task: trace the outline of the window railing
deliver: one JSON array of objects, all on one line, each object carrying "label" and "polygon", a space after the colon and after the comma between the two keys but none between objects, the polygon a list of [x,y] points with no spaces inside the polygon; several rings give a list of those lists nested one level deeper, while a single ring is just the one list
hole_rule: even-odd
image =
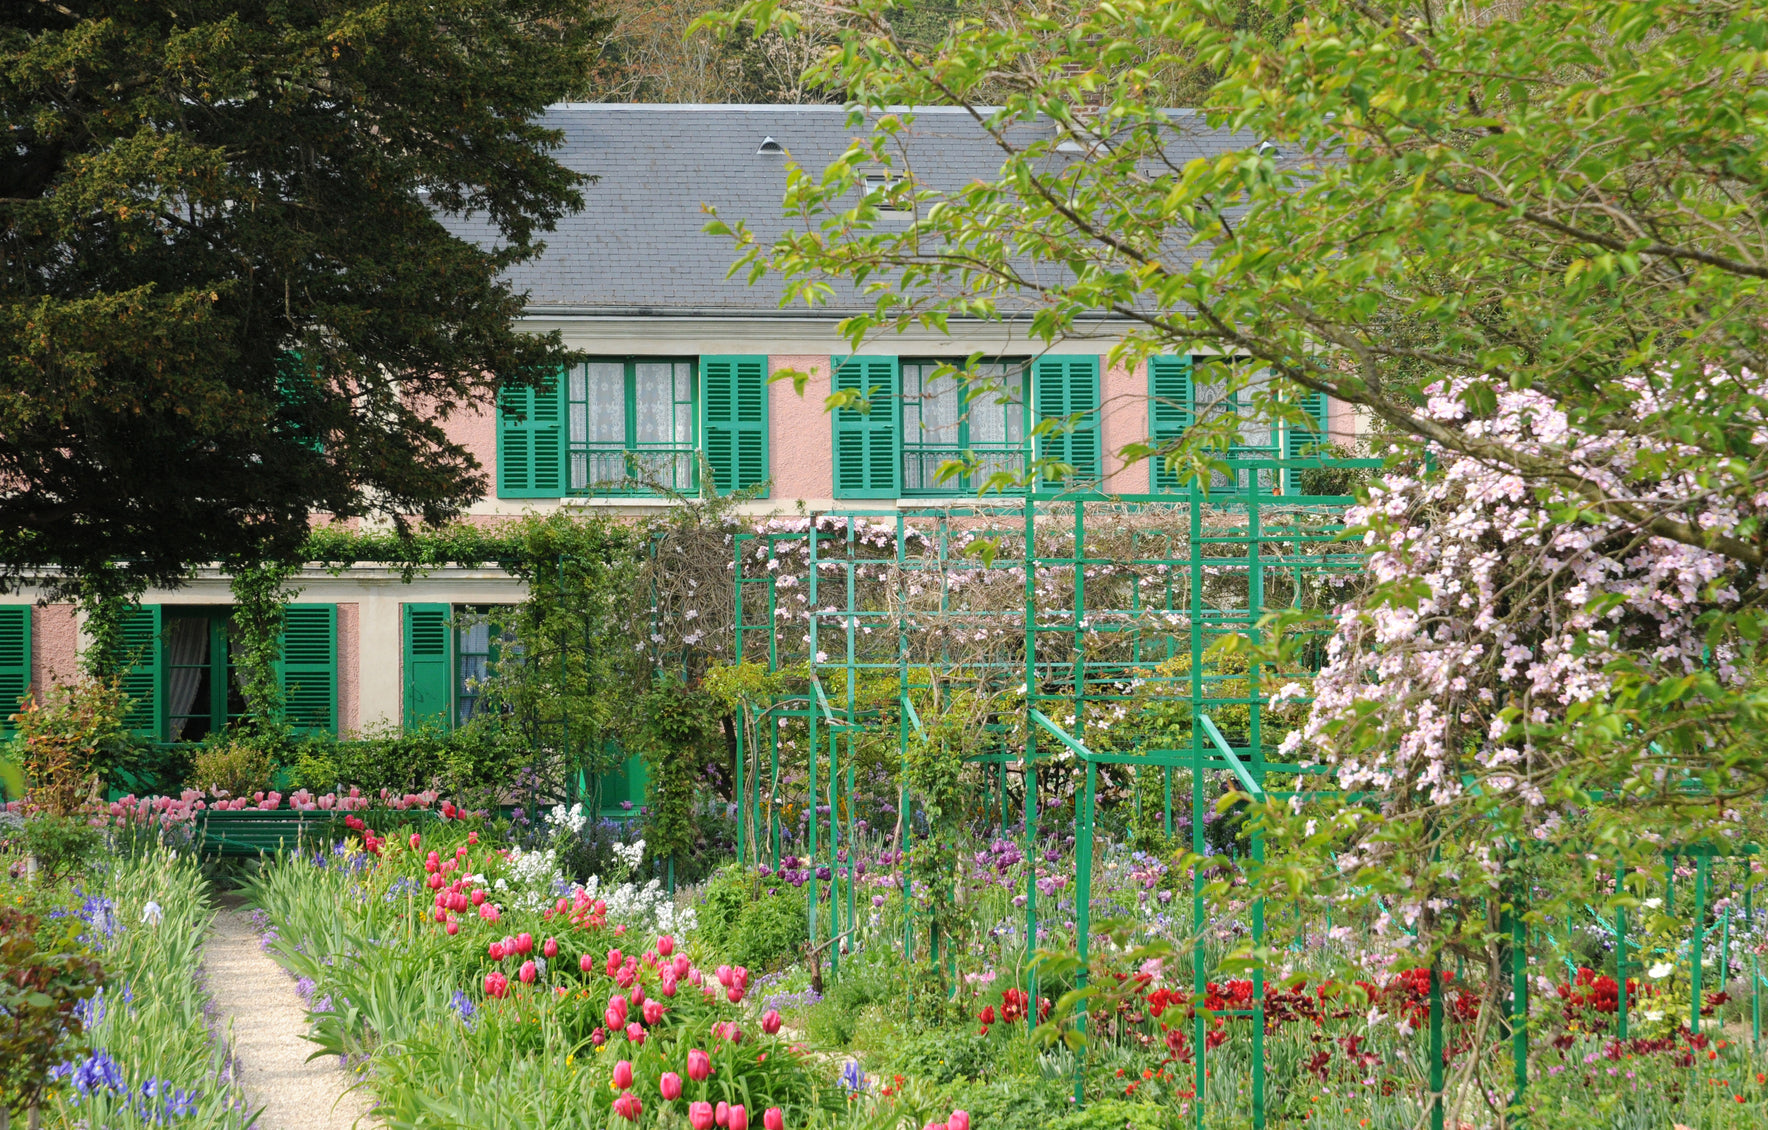
[{"label": "window railing", "polygon": [[635,448],[611,445],[594,445],[571,448],[568,454],[569,483],[570,493],[577,495],[645,496],[668,492],[692,494],[697,492],[699,456],[697,449],[690,445],[646,445]]},{"label": "window railing", "polygon": [[[974,494],[987,483],[991,476],[1003,472],[1023,478],[1027,464],[1026,452],[1021,445],[975,445],[962,449],[954,445],[905,445],[903,449],[902,485],[904,497],[942,497]],[[966,472],[942,480],[939,473],[942,466],[956,460],[971,465]],[[1015,486],[1003,493],[1018,494],[1023,489]]]}]

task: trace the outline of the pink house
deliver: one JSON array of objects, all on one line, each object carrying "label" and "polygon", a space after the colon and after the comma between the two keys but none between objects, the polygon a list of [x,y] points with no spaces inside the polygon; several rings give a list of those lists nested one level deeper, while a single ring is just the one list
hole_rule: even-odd
[{"label": "pink house", "polygon": [[[1103,317],[1081,338],[1048,347],[1027,337],[1025,321],[1010,318],[872,340],[856,355],[837,326],[865,300],[842,288],[827,309],[781,308],[778,283],[726,278],[733,253],[729,241],[703,233],[708,203],[767,239],[786,225],[780,203],[788,160],[817,171],[845,150],[854,134],[842,107],[580,104],[553,108],[550,121],[565,133],[561,160],[600,179],[585,189],[586,208],[550,236],[545,256],[514,273],[529,302],[524,322],[538,331],[556,330],[587,358],[542,390],[519,390],[451,418],[452,433],[493,473],[494,488],[468,515],[479,523],[554,508],[635,513],[671,505],[664,491],[759,489],[748,512],[926,506],[971,499],[991,471],[1023,472],[1028,459],[1054,457],[1074,469],[1067,481],[1126,495],[1179,489],[1163,468],[1118,457],[1123,445],[1180,430],[1196,413],[1224,408],[1208,394],[1207,357],[1163,357],[1127,370],[1107,358],[1128,323]],[[521,584],[495,569],[442,568],[408,583],[389,569],[356,567],[341,575],[310,569],[291,614],[287,653],[297,721],[341,734],[429,719],[453,723],[473,710],[471,676],[488,658],[485,610],[521,600]],[[192,740],[220,727],[240,706],[227,673],[228,580],[206,569],[183,589],[148,594],[132,627],[147,658],[132,678],[145,730],[161,740]],[[81,630],[69,606],[31,606],[28,593],[0,607],[0,700],[74,670]],[[962,112],[921,110],[901,150],[918,182],[952,188],[998,172],[999,154]],[[1324,438],[1348,439],[1355,421],[1341,406],[1309,403],[1317,430],[1247,431],[1248,448],[1289,455]],[[1252,144],[1252,140],[1196,125],[1188,140],[1202,156]],[[869,408],[824,412],[824,397],[843,388],[859,392]],[[951,367],[979,355],[981,384],[954,380]],[[1031,440],[1037,421],[1055,416],[1073,425],[1062,434]],[[1268,481],[1222,487],[1289,493],[1286,471]],[[975,472],[942,479],[939,467],[962,458]],[[807,373],[804,395],[775,374]]]}]

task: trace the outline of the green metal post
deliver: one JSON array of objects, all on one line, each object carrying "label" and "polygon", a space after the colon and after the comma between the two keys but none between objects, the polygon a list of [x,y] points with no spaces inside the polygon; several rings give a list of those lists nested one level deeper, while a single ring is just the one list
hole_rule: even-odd
[{"label": "green metal post", "polygon": [[[1077,822],[1076,928],[1079,965],[1076,980],[1077,988],[1084,990],[1088,983],[1090,912],[1090,894],[1093,842],[1093,827],[1097,769],[1095,764],[1089,761],[1086,766],[1084,797]],[[1086,1043],[1088,1011],[1087,1001],[1083,998],[1077,1006],[1076,1029],[1083,1041],[1075,1067],[1074,1100],[1077,1108],[1084,1106],[1086,1065],[1090,1057],[1090,1049]],[[1027,1007],[1035,1014],[1036,1006],[1034,1002]]]},{"label": "green metal post", "polygon": [[[1025,948],[1028,955],[1035,951],[1037,940],[1037,857],[1036,834],[1037,804],[1037,729],[1030,721],[1030,711],[1037,708],[1039,696],[1036,656],[1037,628],[1035,617],[1036,527],[1036,505],[1028,488],[1023,518],[1025,667],[1026,739],[1024,758],[1024,854],[1027,864],[1026,887]],[[1026,979],[1027,1005],[1026,1028],[1028,1034],[1038,1023],[1039,984],[1035,969],[1028,969]]]},{"label": "green metal post", "polygon": [[[1616,979],[1619,986],[1617,1028],[1618,1038],[1623,1041],[1629,1038],[1629,1012],[1630,1008],[1627,972],[1626,910],[1618,905],[1615,912],[1616,959]],[[1624,864],[1617,861],[1615,890],[1617,895],[1624,894]]]},{"label": "green metal post", "polygon": [[1690,1032],[1697,1035],[1700,1031],[1700,1020],[1703,991],[1704,919],[1706,900],[1706,884],[1710,854],[1704,850],[1696,852],[1695,905],[1692,940],[1691,995]]},{"label": "green metal post", "polygon": [[1439,953],[1433,957],[1429,972],[1430,979],[1428,1000],[1429,1014],[1429,1044],[1430,1066],[1429,1070],[1430,1102],[1430,1120],[1432,1130],[1444,1130],[1444,1046],[1442,980]]},{"label": "green metal post", "polygon": [[1527,924],[1521,910],[1522,902],[1519,896],[1516,908],[1511,912],[1512,934],[1512,995],[1511,1010],[1514,1089],[1513,1104],[1520,1108],[1526,1096],[1528,1063],[1528,983]]}]

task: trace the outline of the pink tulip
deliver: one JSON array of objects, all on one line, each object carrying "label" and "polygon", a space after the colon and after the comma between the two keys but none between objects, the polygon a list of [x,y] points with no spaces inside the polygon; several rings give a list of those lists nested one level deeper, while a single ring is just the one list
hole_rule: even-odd
[{"label": "pink tulip", "polygon": [[734,983],[733,978],[734,974],[731,966],[727,965],[720,965],[715,972],[719,983],[727,988]]},{"label": "pink tulip", "polygon": [[950,1130],[945,1123],[928,1122],[923,1128],[923,1130]]},{"label": "pink tulip", "polygon": [[613,1112],[626,1120],[636,1122],[642,1113],[642,1102],[633,1091],[624,1091],[613,1103]]},{"label": "pink tulip", "polygon": [[659,1089],[662,1099],[672,1101],[680,1097],[683,1085],[681,1078],[678,1074],[671,1072],[664,1072],[659,1079]]},{"label": "pink tulip", "polygon": [[588,954],[584,954],[580,956],[580,971],[585,974],[591,973],[594,967],[594,963],[592,957]]},{"label": "pink tulip", "polygon": [[782,1018],[777,1010],[770,1010],[762,1017],[762,1027],[765,1034],[772,1035],[777,1034],[782,1026]]},{"label": "pink tulip", "polygon": [[645,1002],[643,1010],[643,1019],[646,1026],[654,1027],[663,1017],[665,1009],[661,1002],[654,1000]]},{"label": "pink tulip", "polygon": [[491,997],[500,998],[506,996],[508,984],[507,978],[501,973],[494,971],[487,974],[484,983],[485,992]]},{"label": "pink tulip", "polygon": [[668,935],[661,936],[657,943],[656,950],[657,954],[662,957],[669,957],[673,952],[675,943],[673,938]]},{"label": "pink tulip", "polygon": [[628,1041],[636,1045],[642,1046],[646,1039],[646,1033],[644,1027],[635,1021],[626,1026],[626,1037]]},{"label": "pink tulip", "polygon": [[439,891],[443,885],[442,876],[438,873],[432,873],[426,881],[427,887],[432,890]]},{"label": "pink tulip", "polygon": [[953,1110],[948,1117],[946,1124],[948,1130],[970,1130],[970,1115],[964,1110]]},{"label": "pink tulip", "polygon": [[445,930],[448,936],[454,936],[458,934],[459,928],[459,924],[456,920],[450,919],[446,922]]},{"label": "pink tulip", "polygon": [[619,971],[622,959],[621,951],[614,949],[608,951],[605,967],[606,976],[613,977]]},{"label": "pink tulip", "polygon": [[487,903],[479,907],[479,913],[481,918],[488,922],[493,923],[497,922],[501,918],[501,913],[495,904]]},{"label": "pink tulip", "polygon": [[732,1105],[729,1109],[726,1123],[728,1130],[748,1130],[748,1119],[746,1108],[742,1105]]},{"label": "pink tulip", "polygon": [[532,952],[534,944],[534,940],[531,934],[525,932],[518,935],[515,941],[515,948],[517,953],[524,956]]},{"label": "pink tulip", "polygon": [[542,947],[543,955],[550,960],[557,956],[559,948],[555,939],[549,937],[545,941]]},{"label": "pink tulip", "polygon": [[629,1089],[633,1084],[633,1064],[628,1060],[622,1059],[617,1062],[613,1068],[612,1081],[614,1086],[621,1090]]},{"label": "pink tulip", "polygon": [[771,1107],[764,1112],[763,1119],[764,1130],[784,1130],[785,1123],[783,1110],[779,1107]]},{"label": "pink tulip", "polygon": [[715,1114],[714,1109],[709,1102],[700,1101],[691,1103],[689,1109],[689,1121],[693,1130],[710,1130],[715,1124]]},{"label": "pink tulip", "polygon": [[616,994],[610,997],[607,1007],[609,1011],[618,1015],[621,1019],[621,1024],[624,1024],[629,1010],[627,997]]},{"label": "pink tulip", "polygon": [[635,985],[632,989],[630,995],[631,1004],[635,1007],[640,1007],[644,1004],[645,998],[645,994],[642,985]]},{"label": "pink tulip", "polygon": [[727,990],[726,996],[730,1003],[734,1004],[738,1004],[744,999],[744,989],[734,986]]},{"label": "pink tulip", "polygon": [[675,978],[679,980],[687,977],[692,965],[690,959],[684,954],[677,954],[673,960],[672,967]]},{"label": "pink tulip", "polygon": [[700,1082],[709,1078],[712,1072],[710,1057],[706,1051],[699,1049],[691,1049],[687,1055],[687,1075],[692,1081]]},{"label": "pink tulip", "polygon": [[468,844],[476,846],[478,843],[478,836],[476,831],[470,831],[468,837]]},{"label": "pink tulip", "polygon": [[421,843],[421,837],[419,833],[414,832],[410,834],[408,842],[411,850],[417,850]]},{"label": "pink tulip", "polygon": [[611,1006],[604,1010],[604,1024],[611,1030],[619,1030],[625,1022],[625,1016]]},{"label": "pink tulip", "polygon": [[457,846],[456,855],[456,859],[463,859],[468,854],[465,846]]},{"label": "pink tulip", "polygon": [[728,1127],[728,1123],[730,1106],[727,1102],[721,1100],[716,1104],[715,1111],[715,1122],[718,1127]]},{"label": "pink tulip", "polygon": [[537,972],[537,968],[535,964],[532,960],[526,960],[519,969],[518,975],[523,984],[532,984],[536,978]]},{"label": "pink tulip", "polygon": [[501,942],[493,941],[488,945],[488,954],[492,961],[501,961],[504,956],[504,950]]},{"label": "pink tulip", "polygon": [[486,893],[483,889],[473,890],[470,901],[475,906],[481,906],[486,900]]},{"label": "pink tulip", "polygon": [[433,917],[436,922],[441,923],[447,921],[448,916],[445,910],[439,907],[434,908]]},{"label": "pink tulip", "polygon": [[696,987],[702,985],[702,976],[700,970],[696,968],[690,968],[687,977],[689,984]]},{"label": "pink tulip", "polygon": [[660,991],[665,998],[673,998],[677,992],[677,983],[675,978],[671,976],[665,976],[661,982]]}]

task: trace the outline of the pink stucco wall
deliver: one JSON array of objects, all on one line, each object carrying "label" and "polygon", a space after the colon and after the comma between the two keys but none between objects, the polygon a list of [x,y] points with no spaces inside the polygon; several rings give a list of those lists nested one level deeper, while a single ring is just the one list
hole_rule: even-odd
[{"label": "pink stucco wall", "polygon": [[361,681],[360,658],[360,605],[356,603],[339,603],[337,607],[338,701],[338,723],[340,736],[355,733],[360,724]]},{"label": "pink stucco wall", "polygon": [[495,407],[490,399],[479,404],[462,406],[441,423],[445,433],[451,440],[462,445],[478,460],[488,477],[487,496],[495,497],[496,422]]},{"label": "pink stucco wall", "polygon": [[811,374],[801,397],[788,380],[769,385],[769,452],[773,485],[771,500],[787,504],[798,499],[829,499],[832,495],[832,443],[831,422],[822,405],[830,392],[830,359],[828,355],[779,355],[770,357],[770,374],[789,369]]},{"label": "pink stucco wall", "polygon": [[1143,369],[1108,365],[1101,356],[1101,423],[1105,479],[1104,487],[1108,492],[1125,494],[1146,493],[1150,490],[1147,459],[1140,459],[1127,466],[1118,453],[1127,445],[1148,438],[1147,385]]},{"label": "pink stucco wall", "polygon": [[34,606],[31,627],[32,657],[32,688],[39,696],[52,683],[69,683],[78,676],[78,629],[74,604],[53,604]]},{"label": "pink stucco wall", "polygon": [[1355,405],[1333,398],[1328,400],[1328,411],[1327,430],[1331,442],[1352,446],[1357,439],[1358,423]]}]

